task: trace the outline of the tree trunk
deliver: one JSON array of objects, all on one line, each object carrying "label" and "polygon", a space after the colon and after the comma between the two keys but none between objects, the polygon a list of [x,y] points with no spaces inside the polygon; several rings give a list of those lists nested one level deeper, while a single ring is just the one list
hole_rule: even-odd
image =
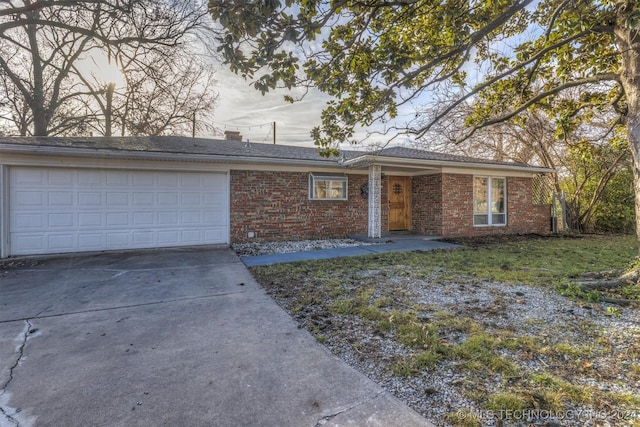
[{"label": "tree trunk", "polygon": [[629,117],[627,125],[627,130],[629,138],[629,144],[633,159],[634,192],[635,196],[635,213],[636,237],[640,246],[640,118],[637,113],[633,117]]},{"label": "tree trunk", "polygon": [[113,102],[113,98],[115,87],[115,83],[109,82],[106,87],[106,105],[104,115],[105,113],[105,136],[109,137],[112,136],[112,126]]},{"label": "tree trunk", "polygon": [[622,72],[620,76],[621,83],[624,89],[628,107],[626,121],[626,127],[628,135],[629,145],[633,160],[636,236],[640,246],[640,34],[635,30],[627,26],[627,15],[633,8],[632,1],[617,1],[618,16],[615,31],[616,41],[622,60]]},{"label": "tree trunk", "polygon": [[[48,135],[49,115],[45,103],[45,89],[43,65],[39,47],[37,34],[39,27],[35,24],[28,24],[25,30],[28,37],[32,63],[32,78],[33,80],[32,99],[28,100],[33,116],[33,136],[44,136]],[[28,13],[31,19],[36,20],[40,18],[38,10]]]}]

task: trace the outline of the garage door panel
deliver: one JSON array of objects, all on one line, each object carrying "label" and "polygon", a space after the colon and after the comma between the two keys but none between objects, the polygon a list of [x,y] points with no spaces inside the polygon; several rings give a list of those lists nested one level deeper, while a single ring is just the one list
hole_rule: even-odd
[{"label": "garage door panel", "polygon": [[107,206],[112,207],[116,206],[123,207],[121,206],[127,207],[129,204],[129,193],[125,192],[107,192]]},{"label": "garage door panel", "polygon": [[10,193],[9,209],[10,217],[9,232],[10,254],[15,255],[113,249],[140,248],[202,244],[227,243],[229,234],[227,179],[226,174],[153,171],[115,171],[76,169],[11,168],[9,177]]},{"label": "garage door panel", "polygon": [[48,236],[47,241],[47,245],[51,250],[56,251],[67,251],[72,250],[77,247],[76,234],[54,234]]},{"label": "garage door panel", "polygon": [[133,205],[137,207],[148,207],[154,205],[154,192],[133,192]]},{"label": "garage door panel", "polygon": [[213,214],[207,213],[205,216],[203,224],[205,226],[208,228],[225,228],[226,230],[226,221],[224,217],[220,215]]},{"label": "garage door panel", "polygon": [[155,187],[155,176],[147,173],[139,172],[137,173],[133,173],[133,182],[134,186],[139,187]]},{"label": "garage door panel", "polygon": [[106,185],[127,185],[129,181],[129,175],[134,173],[124,173],[120,171],[110,171],[106,173]]},{"label": "garage door panel", "polygon": [[27,230],[32,229],[41,230],[46,224],[45,218],[45,214],[33,213],[35,214],[24,214],[15,216],[12,218],[15,222],[17,227]]},{"label": "garage door panel", "polygon": [[175,174],[162,174],[158,176],[158,187],[163,188],[174,188],[178,187],[179,177]]},{"label": "garage door panel", "polygon": [[178,216],[177,212],[160,212],[158,215],[158,224],[161,225],[177,225],[178,223]]},{"label": "garage door panel", "polygon": [[74,184],[75,180],[75,175],[76,175],[73,171],[65,170],[53,170],[48,173],[47,180],[48,184],[69,186]]},{"label": "garage door panel", "polygon": [[201,233],[197,230],[183,230],[182,232],[181,239],[182,241],[187,242],[191,244],[197,244],[201,242]]},{"label": "garage door panel", "polygon": [[217,241],[225,238],[225,236],[226,230],[222,229],[223,228],[219,228],[217,229],[207,229],[204,234],[204,239],[207,241]]},{"label": "garage door panel", "polygon": [[144,232],[134,232],[133,235],[133,243],[136,245],[153,245],[154,243],[154,233],[150,231],[146,231]]},{"label": "garage door panel", "polygon": [[143,227],[145,226],[152,227],[156,225],[155,214],[152,212],[133,212],[133,224],[137,227]]},{"label": "garage door panel", "polygon": [[131,246],[129,240],[130,233],[126,232],[107,232],[106,237],[106,244],[107,248],[113,249],[124,248]]},{"label": "garage door panel", "polygon": [[81,228],[99,228],[104,226],[106,222],[105,221],[105,215],[102,213],[96,213],[80,212],[78,215],[78,226]]},{"label": "garage door panel", "polygon": [[105,182],[105,174],[103,171],[87,170],[74,170],[77,177],[77,182],[82,185],[90,187],[95,186],[102,186]]},{"label": "garage door panel", "polygon": [[48,221],[50,229],[61,228],[73,228],[75,224],[75,215],[72,213],[52,213],[48,215]]},{"label": "garage door panel", "polygon": [[85,191],[78,191],[78,203],[79,207],[95,208],[96,207],[102,206],[103,202],[103,196],[101,193],[93,191],[89,192]]},{"label": "garage door panel", "polygon": [[159,193],[158,194],[158,201],[159,205],[164,206],[176,206],[176,208],[179,204],[178,202],[179,198],[179,197],[177,192],[161,192]]},{"label": "garage door panel", "polygon": [[12,177],[13,182],[17,184],[32,184],[41,185],[45,184],[45,178],[46,174],[43,170],[33,169],[20,169],[15,172]]},{"label": "garage door panel", "polygon": [[201,176],[196,174],[190,175],[186,175],[186,174],[181,176],[181,187],[185,189],[197,188],[201,187],[202,183]]},{"label": "garage door panel", "polygon": [[171,246],[176,244],[179,240],[179,230],[168,230],[166,231],[160,231],[158,234],[158,245],[164,245]]},{"label": "garage door panel", "polygon": [[46,253],[45,250],[46,246],[45,243],[45,236],[41,235],[34,235],[24,234],[15,237],[12,241],[12,244],[14,244],[22,250],[15,254],[27,254]]},{"label": "garage door panel", "polygon": [[70,191],[51,191],[47,193],[48,206],[52,207],[59,206],[67,207],[71,207],[75,206],[74,199],[74,193]]},{"label": "garage door panel", "polygon": [[200,225],[201,225],[202,221],[201,220],[201,213],[196,211],[192,211],[194,212],[183,212],[182,215],[181,221],[183,224]]},{"label": "garage door panel", "polygon": [[182,206],[197,206],[197,207],[201,206],[202,202],[202,197],[201,193],[182,193],[181,196],[182,200],[181,201]]},{"label": "garage door panel", "polygon": [[85,234],[87,233],[82,233],[78,235],[78,246],[80,250],[98,250],[105,247],[105,235],[98,233],[93,233]]},{"label": "garage door panel", "polygon": [[44,201],[46,198],[46,194],[42,191],[17,191],[14,198],[13,202],[17,207],[30,206],[44,206]]}]

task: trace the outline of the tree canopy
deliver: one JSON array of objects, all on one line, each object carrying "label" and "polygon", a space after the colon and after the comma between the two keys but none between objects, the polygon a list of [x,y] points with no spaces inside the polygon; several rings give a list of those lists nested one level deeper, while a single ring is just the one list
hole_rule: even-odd
[{"label": "tree canopy", "polygon": [[[628,114],[624,69],[630,66],[621,53],[633,44],[640,14],[635,1],[610,2],[571,0],[468,1],[392,0],[352,1],[294,0],[278,1],[214,0],[210,2],[210,13],[223,25],[225,32],[219,37],[220,49],[232,69],[254,79],[256,88],[264,92],[278,86],[311,85],[333,96],[323,113],[322,126],[312,132],[315,142],[324,147],[351,140],[355,126],[394,119],[401,105],[418,100],[427,93],[431,107],[416,111],[416,118],[398,131],[424,136],[441,120],[464,106],[473,105],[473,112],[467,116],[455,139],[467,138],[479,129],[509,119],[534,106],[556,110],[558,128],[573,126],[579,110],[613,108],[623,116]],[[572,104],[553,102],[562,92],[577,86],[585,87],[582,99]]]},{"label": "tree canopy", "polygon": [[[627,137],[634,162],[636,211],[640,211],[640,4],[637,0],[489,0],[283,0],[211,0],[210,12],[223,28],[218,38],[220,51],[232,70],[254,80],[256,89],[264,92],[279,86],[312,86],[332,96],[322,114],[322,125],[312,130],[312,138],[327,154],[334,153],[336,144],[353,140],[356,127],[395,120],[402,105],[416,104],[415,117],[391,130],[413,135],[417,138],[445,137],[458,142],[470,138],[480,130],[507,121],[527,120],[526,112],[542,109],[554,124],[555,138],[562,139],[579,126],[597,116],[607,118],[611,132],[621,132]],[[578,88],[580,97],[566,96],[567,92]]]}]

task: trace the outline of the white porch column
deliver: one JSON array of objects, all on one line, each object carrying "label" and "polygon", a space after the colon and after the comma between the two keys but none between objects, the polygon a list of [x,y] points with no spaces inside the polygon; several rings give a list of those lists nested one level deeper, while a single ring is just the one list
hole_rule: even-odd
[{"label": "white porch column", "polygon": [[381,238],[381,191],[382,187],[381,178],[381,165],[371,165],[369,168],[369,180],[368,203],[368,238]]}]

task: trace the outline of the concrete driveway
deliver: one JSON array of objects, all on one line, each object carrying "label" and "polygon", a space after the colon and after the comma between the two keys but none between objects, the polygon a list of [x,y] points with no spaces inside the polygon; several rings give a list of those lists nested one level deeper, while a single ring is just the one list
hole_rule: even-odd
[{"label": "concrete driveway", "polygon": [[335,357],[303,330],[261,290],[243,264],[231,250],[210,248],[68,256],[55,259],[43,259],[16,268],[0,269],[0,426],[157,426],[161,425],[220,426],[352,426],[431,425],[419,415]]}]

